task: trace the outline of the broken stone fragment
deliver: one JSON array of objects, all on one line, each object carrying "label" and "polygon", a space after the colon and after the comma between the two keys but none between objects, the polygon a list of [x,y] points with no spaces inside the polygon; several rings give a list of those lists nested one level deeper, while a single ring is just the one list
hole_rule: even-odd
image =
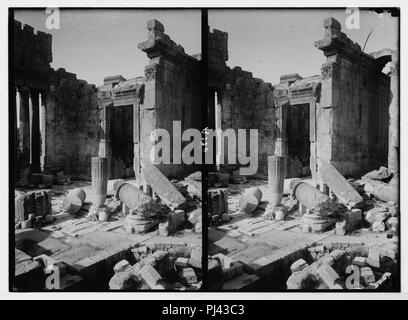
[{"label": "broken stone fragment", "polygon": [[162,279],[161,275],[156,271],[156,269],[149,264],[147,264],[139,271],[139,275],[148,286],[153,289],[154,288],[159,284]]},{"label": "broken stone fragment", "polygon": [[252,213],[258,206],[262,198],[262,192],[259,188],[255,187],[254,187],[247,189],[244,193],[240,198],[239,203],[239,208],[243,211],[248,214]]},{"label": "broken stone fragment", "polygon": [[188,267],[188,258],[180,257],[178,257],[175,262],[175,266],[180,268],[184,268]]},{"label": "broken stone fragment", "polygon": [[202,268],[202,248],[200,247],[194,247],[191,251],[189,261],[190,266],[191,266],[194,268],[201,270]]},{"label": "broken stone fragment", "polygon": [[224,222],[226,222],[230,221],[231,218],[229,214],[225,212],[225,214],[224,212],[221,216],[221,220]]},{"label": "broken stone fragment", "polygon": [[168,236],[169,234],[169,223],[170,222],[167,221],[159,223],[158,230],[158,235],[163,236]]},{"label": "broken stone fragment", "polygon": [[102,222],[104,222],[108,220],[110,213],[110,208],[106,207],[108,206],[103,206],[98,208],[98,220]]},{"label": "broken stone fragment", "polygon": [[299,271],[301,271],[308,266],[307,262],[303,259],[299,259],[293,263],[290,267],[292,273]]},{"label": "broken stone fragment", "polygon": [[301,290],[309,288],[310,282],[311,284],[311,279],[309,273],[304,270],[300,271],[298,271],[291,274],[286,283],[288,291],[289,290]]},{"label": "broken stone fragment", "polygon": [[380,268],[380,250],[376,248],[370,248],[369,251],[368,257],[366,261],[369,266],[376,268]]},{"label": "broken stone fragment", "polygon": [[23,252],[15,248],[15,259],[14,278],[13,285],[17,290],[28,291],[38,291],[43,290],[44,286],[43,269],[44,265],[42,261],[34,260],[29,256]]},{"label": "broken stone fragment", "polygon": [[189,285],[197,282],[197,277],[193,269],[191,268],[184,268],[180,270],[179,275],[180,282],[184,284],[185,285]]},{"label": "broken stone fragment", "polygon": [[399,200],[399,196],[398,192],[399,188],[397,183],[393,183],[392,179],[389,183],[384,183],[379,181],[373,180],[368,180],[366,181],[365,182],[364,189],[367,194],[372,195],[377,199],[378,199],[385,202],[393,201],[394,202],[398,202]]},{"label": "broken stone fragment", "polygon": [[355,257],[353,261],[353,265],[355,265],[361,267],[365,267],[366,265],[366,259],[367,261],[366,257],[362,257],[359,256]]},{"label": "broken stone fragment", "polygon": [[80,188],[76,188],[76,189],[71,190],[64,199],[63,202],[63,209],[64,211],[69,213],[70,214],[76,214],[82,207],[84,203],[86,198],[86,194],[84,190]]},{"label": "broken stone fragment", "polygon": [[336,271],[329,265],[327,264],[323,264],[317,271],[317,273],[319,277],[327,287],[331,288],[335,285],[337,280],[340,278]]},{"label": "broken stone fragment", "polygon": [[374,232],[384,232],[385,230],[385,223],[381,221],[374,221],[372,225],[371,226],[371,230]]},{"label": "broken stone fragment", "polygon": [[198,208],[188,213],[188,221],[192,223],[192,224],[196,224],[201,222],[202,220],[202,209],[200,208]]},{"label": "broken stone fragment", "polygon": [[360,269],[360,274],[362,281],[364,285],[369,285],[367,284],[371,283],[375,282],[375,277],[373,272],[371,268],[369,267],[364,267]]},{"label": "broken stone fragment", "polygon": [[161,208],[159,204],[155,202],[153,198],[147,195],[135,186],[129,183],[125,183],[120,186],[117,191],[117,197],[123,204],[131,212],[134,214],[140,214],[146,217],[151,217],[155,216],[159,212],[161,212]]},{"label": "broken stone fragment", "polygon": [[193,198],[196,198],[200,200],[202,199],[202,185],[201,181],[189,180],[191,181],[187,182],[187,191],[189,195]]},{"label": "broken stone fragment", "polygon": [[110,279],[109,284],[110,291],[111,290],[131,290],[136,288],[136,283],[133,276],[129,270],[128,270],[121,272],[113,274],[115,275]]},{"label": "broken stone fragment", "polygon": [[185,211],[183,210],[175,210],[174,212],[170,212],[168,216],[169,229],[169,233],[173,233],[180,229],[183,224],[185,223],[186,219]]},{"label": "broken stone fragment", "polygon": [[132,266],[130,264],[127,260],[124,259],[115,264],[114,268],[113,268],[115,273],[117,273],[125,271]]},{"label": "broken stone fragment", "polygon": [[366,174],[361,178],[364,180],[370,179],[377,180],[385,180],[389,179],[392,175],[392,174],[388,169],[388,168],[382,166],[378,169],[380,170],[374,170]]},{"label": "broken stone fragment", "polygon": [[319,173],[323,181],[336,196],[340,202],[349,208],[360,205],[363,201],[363,199],[357,191],[350,184],[344,177],[332,164],[327,162],[320,159],[319,168]]},{"label": "broken stone fragment", "polygon": [[182,209],[186,202],[186,200],[184,197],[177,189],[163,174],[156,166],[146,161],[142,161],[142,173],[146,184],[150,185],[154,192],[159,196],[163,203],[173,210],[178,209]]}]

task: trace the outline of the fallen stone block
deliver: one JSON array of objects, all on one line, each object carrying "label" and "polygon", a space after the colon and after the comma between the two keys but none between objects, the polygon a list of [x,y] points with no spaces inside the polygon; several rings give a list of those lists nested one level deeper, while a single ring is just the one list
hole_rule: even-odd
[{"label": "fallen stone block", "polygon": [[201,270],[202,268],[202,248],[200,247],[194,247],[191,251],[189,261],[190,266],[194,267],[193,268]]},{"label": "fallen stone block", "polygon": [[353,187],[337,169],[331,164],[320,159],[319,168],[319,173],[323,181],[336,196],[340,202],[349,208],[355,207],[360,205],[363,201],[363,199],[357,191]]},{"label": "fallen stone block", "polygon": [[366,262],[367,258],[366,257],[362,257],[359,256],[355,257],[353,261],[353,265],[355,265],[360,267],[364,267],[366,266]]},{"label": "fallen stone block", "polygon": [[293,196],[305,207],[310,210],[314,209],[313,210],[320,215],[324,216],[333,211],[337,208],[336,204],[326,195],[324,194],[316,188],[307,183],[298,180],[294,180],[293,192]]},{"label": "fallen stone block", "polygon": [[337,280],[340,278],[336,271],[329,265],[325,264],[323,264],[317,271],[317,273],[319,277],[327,287],[331,288],[335,285]]},{"label": "fallen stone block", "polygon": [[376,221],[382,222],[386,220],[390,215],[387,208],[386,207],[378,206],[364,212],[366,213],[365,214],[365,220],[371,224],[372,224]]},{"label": "fallen stone block", "polygon": [[151,186],[154,192],[159,196],[163,203],[173,210],[181,208],[181,210],[186,203],[186,199],[184,197],[177,189],[163,174],[157,167],[145,161],[142,161],[142,172],[144,180],[147,184]]},{"label": "fallen stone block", "polygon": [[365,180],[364,188],[365,192],[375,197],[375,198],[385,202],[394,201],[392,202],[398,203],[399,199],[398,190],[399,190],[397,182],[392,183],[393,181],[389,183],[384,183],[379,181],[371,180],[367,180],[366,182]]},{"label": "fallen stone block", "polygon": [[339,221],[341,222],[336,222],[335,229],[335,233],[338,235],[345,235],[346,233],[346,221]]},{"label": "fallen stone block", "polygon": [[168,236],[170,232],[169,231],[169,221],[167,221],[159,223],[158,230],[158,235],[163,236]]},{"label": "fallen stone block", "polygon": [[230,268],[234,260],[227,256],[221,253],[217,254],[212,256],[213,259],[218,259],[220,262],[223,269],[225,269]]},{"label": "fallen stone block", "polygon": [[191,268],[184,268],[180,270],[179,275],[180,282],[185,285],[189,285],[197,282],[197,277],[193,269]]},{"label": "fallen stone block", "polygon": [[311,278],[309,274],[309,273],[304,270],[300,271],[298,271],[291,274],[286,283],[288,291],[289,290],[303,290],[309,288],[311,282]]},{"label": "fallen stone block", "polygon": [[71,190],[64,199],[63,202],[63,210],[68,213],[71,214],[76,214],[82,207],[86,198],[86,194],[84,190],[80,188],[76,188],[76,189]]},{"label": "fallen stone block", "polygon": [[293,263],[290,267],[292,273],[299,271],[301,271],[308,266],[308,263],[303,259],[299,259]]},{"label": "fallen stone block", "polygon": [[150,264],[146,264],[139,272],[140,276],[143,280],[150,288],[154,288],[159,284],[162,279],[161,275],[157,272],[155,268],[153,268]]},{"label": "fallen stone block", "polygon": [[378,169],[380,170],[374,170],[366,174],[361,178],[364,180],[370,179],[377,180],[388,180],[392,175],[392,174],[388,169],[388,168],[382,166]]},{"label": "fallen stone block", "polygon": [[369,267],[364,267],[360,269],[360,276],[364,285],[369,285],[367,284],[371,283],[375,282],[375,277],[373,272],[371,268]]},{"label": "fallen stone block", "polygon": [[131,267],[130,263],[126,260],[124,259],[115,264],[114,268],[113,268],[115,273],[117,273],[125,271]]},{"label": "fallen stone block", "polygon": [[188,267],[188,260],[190,259],[182,257],[178,257],[175,262],[175,266],[180,268],[184,268]]},{"label": "fallen stone block", "polygon": [[247,189],[244,193],[240,198],[239,203],[239,208],[243,211],[248,214],[252,213],[258,206],[262,198],[262,192],[259,188],[255,187],[254,187]]},{"label": "fallen stone block", "polygon": [[174,211],[169,213],[168,218],[168,230],[170,234],[173,233],[174,233],[180,229],[182,227],[186,220],[186,216],[184,210],[176,210]]},{"label": "fallen stone block", "polygon": [[115,275],[110,279],[109,284],[110,291],[111,290],[130,290],[135,289],[137,284],[136,283],[133,276],[129,270],[126,271],[113,274]]},{"label": "fallen stone block", "polygon": [[210,190],[212,191],[208,191],[208,210],[211,215],[222,215],[222,213],[228,213],[228,199],[226,190]]},{"label": "fallen stone block", "polygon": [[116,198],[123,202],[123,208],[128,208],[131,213],[135,215],[141,215],[149,218],[157,215],[161,210],[160,205],[151,197],[147,195],[135,186],[129,183],[125,183],[120,185],[117,190]]},{"label": "fallen stone block", "polygon": [[374,221],[372,225],[371,226],[371,230],[374,232],[384,232],[386,228],[385,223],[381,221]]},{"label": "fallen stone block", "polygon": [[366,261],[369,266],[376,268],[380,268],[380,256],[381,252],[379,249],[375,248],[370,248],[369,251],[369,253]]},{"label": "fallen stone block", "polygon": [[193,198],[196,198],[200,200],[202,199],[202,182],[200,181],[190,180],[192,181],[187,182],[187,191],[189,195]]}]

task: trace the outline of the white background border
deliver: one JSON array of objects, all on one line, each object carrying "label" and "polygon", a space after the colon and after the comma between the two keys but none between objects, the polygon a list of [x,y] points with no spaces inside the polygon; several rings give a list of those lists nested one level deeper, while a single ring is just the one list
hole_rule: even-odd
[{"label": "white background border", "polygon": [[[0,140],[1,144],[0,167],[1,172],[0,195],[0,202],[2,206],[0,214],[0,228],[1,232],[0,247],[0,299],[99,299],[121,299],[158,300],[162,299],[175,300],[189,299],[194,300],[213,299],[225,299],[229,300],[240,299],[258,300],[269,299],[277,300],[286,299],[354,299],[408,299],[408,253],[407,249],[408,229],[408,222],[406,208],[407,202],[404,196],[407,189],[407,175],[405,166],[408,152],[406,144],[407,129],[407,72],[405,60],[408,56],[407,48],[408,30],[407,14],[408,2],[403,0],[343,1],[336,0],[328,1],[297,1],[293,0],[279,1],[261,1],[257,0],[245,1],[240,0],[236,1],[221,0],[213,1],[174,1],[170,4],[166,1],[126,1],[120,0],[112,1],[95,1],[81,0],[59,1],[12,1],[1,1],[0,24],[0,50],[1,76],[0,80],[1,92]],[[9,193],[8,170],[8,139],[8,7],[34,7],[181,7],[267,7],[401,7],[400,28],[400,58],[400,83],[401,93],[400,97],[401,141],[401,205],[401,287],[402,293],[368,293],[363,291],[342,293],[287,293],[283,292],[271,293],[226,293],[182,292],[178,293],[172,292],[148,292],[122,293],[118,292],[96,293],[8,293],[9,272],[8,267],[9,243],[8,217],[9,213],[8,204]]]}]

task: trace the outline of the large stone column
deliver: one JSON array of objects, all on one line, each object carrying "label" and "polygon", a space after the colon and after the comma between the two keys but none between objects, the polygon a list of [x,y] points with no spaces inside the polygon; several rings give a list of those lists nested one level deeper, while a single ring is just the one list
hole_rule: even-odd
[{"label": "large stone column", "polygon": [[[9,98],[10,108],[12,112],[13,121],[11,125],[14,133],[14,138],[12,142],[13,146],[12,148],[13,152],[14,163],[16,164],[18,161],[18,140],[17,135],[18,137],[17,124],[17,107],[16,103],[17,93],[16,89],[13,85],[9,92],[10,96]],[[13,173],[14,183],[18,181],[18,166],[14,164],[13,169]]]},{"label": "large stone column", "polygon": [[104,106],[99,109],[100,123],[100,132],[99,149],[98,156],[107,158],[108,164],[107,163],[108,169],[108,178],[112,180],[114,171],[112,166],[113,166],[111,146],[110,135],[110,125],[111,121],[113,104],[108,105]]},{"label": "large stone column", "polygon": [[19,116],[19,159],[20,183],[24,185],[29,184],[30,166],[30,133],[29,110],[29,90],[25,87],[19,87],[18,90],[20,95]]},{"label": "large stone column", "polygon": [[269,203],[272,208],[280,204],[283,196],[284,185],[284,181],[286,174],[286,169],[285,164],[286,158],[283,156],[279,156],[273,155],[268,157],[268,182],[270,202]]},{"label": "large stone column", "polygon": [[47,97],[46,99],[47,94],[45,91],[41,91],[41,98],[40,113],[41,115],[40,120],[41,118],[40,127],[40,140],[41,145],[40,160],[40,169],[43,173],[46,166],[46,142],[47,120],[47,110],[46,103]]},{"label": "large stone column", "polygon": [[275,143],[275,155],[280,156],[287,156],[288,152],[287,147],[286,126],[287,122],[287,116],[286,118],[287,113],[285,109],[285,105],[283,104],[279,104],[277,110],[277,119],[276,123],[277,125],[277,131]]},{"label": "large stone column", "polygon": [[388,163],[388,167],[391,172],[395,173],[399,173],[399,59],[398,52],[394,52],[392,56],[391,75],[390,83],[391,97],[391,102],[389,108],[389,142]]},{"label": "large stone column", "polygon": [[39,107],[39,91],[35,89],[30,89],[30,93],[31,105],[32,108],[31,113],[31,169],[34,174],[40,172],[40,161],[41,151],[40,138],[41,140],[40,134],[40,130]]},{"label": "large stone column", "polygon": [[135,178],[136,182],[139,186],[140,188],[141,182],[141,173],[140,152],[140,122],[139,107],[139,103],[135,103],[133,106],[133,134],[134,152],[133,169],[135,174]]}]

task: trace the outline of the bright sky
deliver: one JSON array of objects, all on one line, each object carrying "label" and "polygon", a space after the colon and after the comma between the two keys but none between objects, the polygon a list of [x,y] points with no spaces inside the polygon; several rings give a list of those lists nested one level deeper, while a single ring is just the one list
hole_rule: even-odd
[{"label": "bright sky", "polygon": [[[240,9],[220,10],[209,10],[209,27],[229,32],[229,61],[227,62],[230,67],[239,66],[267,82],[278,83],[281,74],[298,73],[303,76],[310,76],[320,73],[320,67],[325,60],[322,52],[314,47],[314,42],[323,38],[324,31],[323,24],[324,18],[333,16],[343,25],[342,31],[362,46],[372,28],[376,27],[367,44],[365,51],[370,52],[389,47],[393,49],[398,48],[398,20],[385,13],[381,16],[375,13],[360,11],[360,30],[348,30],[345,26],[347,15],[344,10],[322,9],[264,9],[260,10]],[[145,10],[137,9],[115,10],[84,9],[76,10],[61,10],[61,30],[48,30],[45,26],[45,11],[21,10],[15,12],[15,19],[30,25],[35,29],[50,33],[53,37],[53,58],[52,67],[57,68],[62,67],[69,71],[77,74],[78,78],[98,85],[102,84],[104,76],[121,74],[126,78],[143,76],[148,60],[147,56],[137,48],[137,44],[145,40],[147,36],[146,21],[155,18],[162,22],[168,35],[177,43],[181,44],[188,54],[201,53],[201,10]]]},{"label": "bright sky", "polygon": [[228,32],[229,61],[226,63],[231,67],[240,66],[245,70],[252,72],[255,77],[262,78],[265,82],[279,83],[279,79],[282,74],[298,73],[304,77],[319,74],[321,65],[326,61],[323,52],[314,47],[314,42],[323,38],[324,33],[323,20],[327,17],[335,17],[342,25],[342,31],[347,34],[350,39],[360,44],[362,48],[369,33],[374,26],[375,28],[366,45],[365,52],[369,53],[385,48],[398,49],[398,18],[394,18],[386,12],[381,16],[375,13],[360,11],[360,30],[346,30],[345,23],[348,14],[343,10],[323,9],[319,10],[313,9],[275,9],[247,10],[236,9],[234,10],[209,10],[209,24],[211,29],[217,29]]},{"label": "bright sky", "polygon": [[164,25],[166,33],[177,43],[182,45],[187,53],[194,54],[201,52],[201,10],[134,10],[130,9],[122,10],[102,10],[96,9],[86,10],[82,9],[76,10],[61,10],[60,21],[60,30],[48,30],[45,25],[45,11],[27,10],[19,10],[15,12],[15,19],[23,23],[30,25],[35,29],[52,34],[52,45],[53,61],[51,65],[55,69],[64,68],[69,72],[76,73],[78,78],[97,85],[103,84],[103,77],[121,74],[127,79],[144,75],[144,68],[149,62],[147,55],[137,48],[137,44],[147,39],[146,22],[151,19],[157,19]]}]

